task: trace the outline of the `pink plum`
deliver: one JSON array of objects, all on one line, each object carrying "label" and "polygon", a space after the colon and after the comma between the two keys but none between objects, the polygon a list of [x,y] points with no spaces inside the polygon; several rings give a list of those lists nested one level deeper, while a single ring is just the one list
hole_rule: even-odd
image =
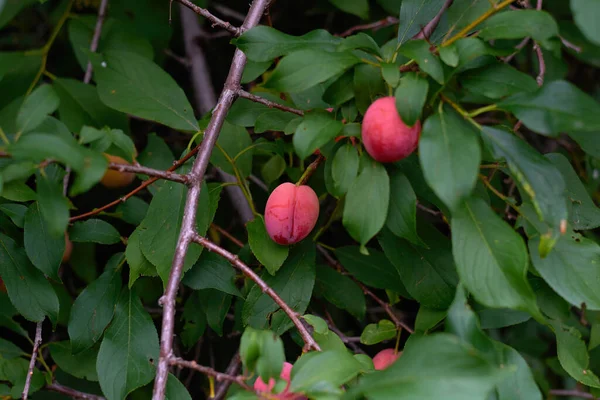
[{"label": "pink plum", "polygon": [[291,183],[283,183],[276,188],[271,194],[267,202],[265,212],[265,221],[266,229],[270,237],[278,244],[285,245],[296,243],[307,237],[314,227],[317,221],[319,213],[319,201],[313,189],[308,186],[297,186]]},{"label": "pink plum", "polygon": [[396,352],[396,350],[392,348],[388,348],[390,349],[385,349],[381,351],[373,357],[373,362],[375,370],[381,370],[385,369],[395,362],[400,356],[402,352]]},{"label": "pink plum", "polygon": [[421,129],[420,121],[418,121],[411,127],[407,126],[402,120],[397,110],[394,97],[385,97],[377,100],[370,105],[364,116],[362,124],[362,140],[367,151],[372,158],[382,163],[398,161],[408,156],[417,148]]}]

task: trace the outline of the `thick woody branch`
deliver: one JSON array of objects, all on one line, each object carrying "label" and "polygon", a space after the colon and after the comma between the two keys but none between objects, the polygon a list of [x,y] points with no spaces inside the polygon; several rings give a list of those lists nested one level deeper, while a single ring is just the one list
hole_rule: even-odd
[{"label": "thick woody branch", "polygon": [[145,175],[158,178],[172,181],[180,183],[187,184],[188,180],[187,176],[178,174],[167,170],[167,171],[158,170],[146,167],[139,165],[131,165],[115,163],[110,162],[108,167],[109,169],[116,170],[120,172],[128,172]]},{"label": "thick woody branch", "polygon": [[[173,343],[175,316],[175,300],[183,270],[184,260],[189,246],[195,235],[194,229],[196,222],[197,205],[200,194],[200,190],[211,154],[226,116],[236,97],[247,58],[238,48],[234,54],[231,66],[225,84],[206,130],[195,161],[189,174],[190,182],[190,187],[188,191],[180,233],[177,243],[168,283],[165,292],[160,301],[163,306],[163,316],[161,332],[160,357],[158,363],[153,395],[153,400],[164,400],[169,367],[169,362],[173,353]],[[247,30],[257,25],[269,4],[269,0],[254,0],[250,8],[246,18],[240,29]]]},{"label": "thick woody branch", "polygon": [[42,326],[43,320],[38,322],[36,326],[36,331],[32,353],[25,382],[24,388],[22,394],[22,399],[24,400],[28,399],[28,396],[31,384],[31,380],[34,373],[35,365],[38,354],[39,348],[42,342]]},{"label": "thick woody branch", "polygon": [[242,89],[239,89],[238,92],[239,97],[245,98],[258,103],[265,105],[270,108],[274,108],[295,114],[300,116],[304,116],[304,111],[296,109],[279,104],[266,99],[248,92]]},{"label": "thick woody branch", "polygon": [[295,325],[305,343],[305,350],[320,350],[320,348],[300,319],[299,314],[295,311],[263,280],[246,264],[239,260],[238,256],[231,253],[205,238],[199,235],[194,235],[193,241],[201,245],[210,251],[219,254],[231,263],[233,267],[239,270],[245,275],[257,284],[261,291],[271,297],[276,304],[285,312]]},{"label": "thick woody branch", "polygon": [[46,389],[55,392],[63,394],[70,397],[74,399],[91,400],[106,400],[104,397],[86,393],[82,392],[76,390],[62,385],[56,382],[46,386]]},{"label": "thick woody branch", "polygon": [[199,364],[195,361],[188,361],[178,357],[174,357],[169,360],[170,365],[179,367],[184,368],[188,368],[199,372],[206,375],[210,376],[214,378],[218,381],[226,381],[237,384],[246,390],[253,391],[253,389],[245,383],[243,376],[235,376],[224,373],[219,372],[209,367],[203,366]]},{"label": "thick woody branch", "polygon": [[201,15],[207,19],[212,23],[212,27],[218,27],[222,28],[226,30],[235,36],[239,36],[242,32],[242,28],[235,27],[230,23],[219,18],[214,15],[207,10],[196,5],[188,0],[176,0],[181,4],[187,7],[192,10],[197,14]]}]

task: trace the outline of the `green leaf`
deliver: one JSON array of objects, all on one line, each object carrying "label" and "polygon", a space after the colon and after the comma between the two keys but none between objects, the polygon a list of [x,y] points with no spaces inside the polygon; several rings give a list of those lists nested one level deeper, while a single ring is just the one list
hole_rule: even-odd
[{"label": "green leaf", "polygon": [[60,342],[53,342],[49,344],[50,353],[52,358],[61,369],[69,374],[81,379],[86,379],[90,381],[98,381],[98,376],[96,370],[96,364],[98,352],[98,346],[95,346],[87,350],[75,355],[72,352],[71,343],[68,341],[64,341]]},{"label": "green leaf", "polygon": [[144,308],[138,296],[129,290],[124,289],[117,303],[114,319],[107,331],[100,347],[97,360],[97,369],[99,381],[102,391],[108,400],[115,400],[122,399],[135,389],[145,385],[153,379],[156,373],[154,364],[158,361],[159,351],[159,345],[157,332],[151,317]]},{"label": "green leaf", "polygon": [[447,310],[436,310],[421,306],[418,311],[415,322],[415,326],[414,328],[415,332],[421,334],[425,334],[432,330],[445,318],[447,314]]},{"label": "green leaf", "polygon": [[343,225],[351,236],[360,243],[363,252],[368,241],[372,238],[380,231],[384,224],[387,216],[390,191],[390,187],[389,178],[385,169],[381,164],[367,157],[364,167],[348,191],[344,207],[343,218]]},{"label": "green leaf", "polygon": [[454,43],[450,45],[443,47],[439,47],[440,59],[447,65],[453,67],[457,67],[459,64],[459,55],[457,45]]},{"label": "green leaf", "polygon": [[9,341],[4,339],[0,338],[0,356],[5,359],[10,359],[19,357],[26,354],[23,350],[16,345]]},{"label": "green leaf", "polygon": [[327,266],[319,265],[317,267],[316,283],[325,299],[339,308],[346,310],[358,319],[363,320],[366,310],[366,305],[365,296],[359,286],[353,280]]},{"label": "green leaf", "polygon": [[382,76],[380,68],[366,64],[358,64],[354,70],[354,79],[353,84],[354,92],[354,96],[356,100],[356,106],[361,114],[364,114],[369,106],[378,98],[387,94],[388,90]]},{"label": "green leaf", "polygon": [[[310,241],[305,241],[293,248],[284,264],[274,276],[263,274],[262,278],[292,309],[301,314],[305,311],[311,297],[315,280],[315,245]],[[292,326],[290,320],[273,300],[258,287],[254,285],[249,292],[243,307],[243,317],[244,323],[258,329],[266,328],[270,317],[272,330],[277,334],[281,334]]]},{"label": "green leaf", "polygon": [[412,243],[418,245],[425,245],[417,233],[416,215],[417,197],[409,181],[401,171],[396,169],[391,172],[390,179],[390,203],[386,223],[386,227],[392,231],[397,236],[406,239]]},{"label": "green leaf", "polygon": [[306,390],[312,388],[319,383],[326,382],[334,386],[340,386],[357,376],[362,369],[362,365],[347,351],[324,351],[316,352],[306,353],[296,362],[292,371],[291,383],[289,391],[294,392]]},{"label": "green leaf", "polygon": [[596,23],[600,17],[600,6],[597,1],[591,0],[571,0],[570,5],[573,15],[574,20],[578,27],[585,36],[589,40],[597,45],[600,45],[600,31]]},{"label": "green leaf", "polygon": [[315,110],[305,114],[303,121],[297,127],[293,137],[293,142],[295,150],[299,157],[303,159],[314,153],[314,151],[327,143],[331,140],[335,138],[342,129],[343,125],[340,121],[335,121],[333,114],[323,110]]},{"label": "green leaf", "polygon": [[567,131],[592,132],[600,130],[600,104],[588,95],[567,81],[556,80],[547,84],[534,93],[520,93],[506,99],[498,104],[499,108],[512,112],[518,119],[522,120],[523,124],[535,132],[546,135],[552,135]]},{"label": "green leaf", "polygon": [[173,374],[169,373],[166,388],[165,396],[165,400],[192,400],[192,399],[185,385],[176,377]]},{"label": "green leaf", "polygon": [[302,36],[297,37],[285,34],[271,27],[262,25],[253,28],[245,32],[234,42],[236,46],[242,50],[250,60],[261,62],[262,61],[269,61],[281,56],[304,49],[320,49],[330,51],[334,51],[341,39],[333,36],[328,32],[321,29],[312,31]]},{"label": "green leaf", "polygon": [[23,229],[24,223],[24,218],[27,211],[27,207],[23,204],[11,203],[4,203],[0,205],[0,211],[7,215],[16,226]]},{"label": "green leaf", "polygon": [[[143,255],[153,264],[157,267],[158,273],[165,285],[168,279],[180,230],[188,187],[175,182],[165,182],[152,199],[146,216],[139,227],[140,231],[140,245]],[[185,259],[184,271],[188,271],[198,259],[203,249],[201,246],[190,246]],[[211,205],[208,188],[204,182],[197,206],[199,210],[208,210]],[[210,224],[208,213],[199,213],[196,227],[199,234],[205,234]]]},{"label": "green leaf", "polygon": [[429,44],[424,40],[413,40],[403,44],[399,49],[399,53],[415,61],[423,71],[430,75],[434,80],[441,84],[444,84],[444,72],[442,64],[438,58],[431,53]]},{"label": "green leaf", "polygon": [[399,22],[400,29],[398,31],[398,47],[408,41],[420,32],[438,13],[444,3],[444,0],[403,0],[401,3]]},{"label": "green leaf", "polygon": [[347,13],[355,15],[363,19],[368,19],[369,15],[369,7],[368,0],[329,0],[330,4],[331,3],[339,9]]},{"label": "green leaf", "polygon": [[[0,359],[0,376],[3,381],[12,385],[11,391],[6,385],[7,398],[14,399],[21,398],[28,373],[29,360],[22,358],[8,360]],[[46,383],[43,375],[40,370],[34,368],[29,393],[32,394],[40,390]],[[39,397],[36,393],[35,397]]]},{"label": "green leaf", "polygon": [[398,66],[394,63],[381,63],[381,73],[383,78],[387,84],[393,88],[397,87],[399,83],[400,79],[400,72]]},{"label": "green leaf", "polygon": [[490,65],[477,69],[470,70],[460,75],[460,82],[465,89],[476,94],[484,96],[491,99],[497,99],[522,92],[535,92],[538,88],[535,79],[505,63],[499,63],[494,65]]},{"label": "green leaf", "polygon": [[262,113],[258,116],[255,122],[255,126],[254,133],[263,133],[269,131],[283,132],[286,131],[286,127],[293,121],[297,119],[302,119],[296,115],[292,113],[279,110],[273,110]]},{"label": "green leaf", "polygon": [[247,223],[248,239],[251,250],[260,263],[264,265],[268,272],[272,275],[276,273],[285,261],[288,255],[289,246],[283,246],[276,243],[271,239],[267,233],[264,220],[262,216],[257,216],[254,220]]},{"label": "green leaf", "polygon": [[253,144],[250,136],[245,128],[231,124],[225,120],[217,141],[218,146],[213,151],[210,159],[211,163],[218,167],[227,173],[235,176],[235,172],[232,165],[233,160],[235,159],[235,165],[243,178],[247,177],[251,173],[252,167],[252,150],[246,150]]},{"label": "green leaf", "polygon": [[357,398],[360,393],[372,400],[385,400],[389,399],[402,400],[416,399],[475,400],[485,399],[494,386],[504,375],[502,370],[494,366],[485,359],[483,355],[472,347],[463,343],[453,335],[441,333],[424,336],[417,336],[413,335],[406,345],[402,355],[394,364],[385,370],[364,376],[356,387],[349,392]]},{"label": "green leaf", "polygon": [[212,288],[236,296],[242,296],[240,292],[235,285],[235,271],[228,261],[221,256],[217,254],[209,252],[203,252],[199,259],[189,272],[187,272],[183,280],[184,284],[196,290]]},{"label": "green leaf", "polygon": [[333,106],[339,106],[354,98],[354,89],[353,84],[354,74],[354,70],[348,70],[337,79],[330,85],[328,86],[323,95],[323,100]]},{"label": "green leaf", "polygon": [[156,169],[165,170],[171,167],[175,159],[170,149],[163,139],[154,133],[148,134],[148,143],[144,150],[139,154],[138,160],[141,165]]},{"label": "green leaf", "polygon": [[521,310],[530,312],[534,317],[539,317],[540,313],[535,302],[535,296],[526,278],[528,263],[527,250],[522,238],[511,227],[489,208],[487,204],[480,198],[472,198],[454,213],[451,221],[453,253],[460,279],[479,302],[487,306],[499,308],[503,307]]},{"label": "green leaf", "polygon": [[192,108],[183,91],[171,77],[157,65],[145,58],[136,54],[122,51],[106,51],[104,55],[104,61],[94,63],[94,72],[98,87],[98,94],[102,102],[109,107],[119,111],[166,125],[176,130],[195,131],[199,129]]},{"label": "green leaf", "polygon": [[96,280],[87,286],[76,299],[73,305],[68,326],[69,336],[71,340],[72,350],[73,354],[77,354],[90,348],[100,339],[106,327],[113,318],[114,310],[121,288],[121,281],[118,266],[122,259],[122,253],[112,256],[109,261],[103,274]]},{"label": "green leaf", "polygon": [[371,345],[376,344],[383,341],[392,339],[396,337],[397,333],[397,329],[394,323],[386,319],[384,319],[375,324],[370,324],[366,326],[362,333],[360,338],[360,342],[366,345]]},{"label": "green leaf", "polygon": [[365,284],[376,288],[392,290],[398,292],[404,292],[404,288],[399,275],[394,267],[387,259],[383,253],[374,249],[369,249],[369,255],[362,254],[357,246],[347,246],[336,249],[335,254],[342,266],[346,269],[358,280]]},{"label": "green leaf", "polygon": [[139,225],[145,217],[147,213],[149,206],[145,201],[138,197],[132,196],[125,202],[118,205],[115,212],[119,215],[122,220],[130,224],[135,226]]},{"label": "green leaf", "polygon": [[41,215],[39,203],[35,202],[28,209],[25,215],[24,232],[24,245],[27,255],[35,267],[48,276],[56,280],[60,280],[58,272],[65,249],[65,242],[64,233],[55,236],[50,233],[48,225]]},{"label": "green leaf", "polygon": [[489,359],[493,364],[510,372],[496,387],[497,396],[498,400],[507,400],[527,399],[543,400],[540,390],[537,386],[532,373],[527,363],[516,350],[500,342],[493,341],[483,333],[475,314],[469,306],[463,287],[459,286],[453,303],[449,310],[446,326],[446,330],[455,334],[465,342],[472,345]]},{"label": "green leaf", "polygon": [[429,86],[428,81],[415,73],[410,72],[403,75],[399,85],[395,92],[396,106],[403,122],[408,126],[412,126],[421,118],[422,110],[426,100]]},{"label": "green leaf", "polygon": [[57,321],[59,309],[58,299],[52,287],[41,272],[35,268],[28,259],[24,249],[20,248],[10,237],[0,233],[0,275],[6,287],[11,302],[14,306],[25,319],[36,322],[43,321],[46,315],[53,321]]},{"label": "green leaf", "polygon": [[558,27],[553,17],[548,13],[544,11],[530,10],[515,10],[495,14],[480,25],[480,35],[484,40],[497,39],[520,39],[526,37],[531,37],[537,41],[544,41],[550,38],[558,35]]},{"label": "green leaf", "polygon": [[[50,180],[47,174],[36,173],[36,183],[38,198],[39,211],[44,219],[50,236],[57,237],[62,237],[67,228],[69,220],[69,201],[63,194],[63,188],[62,179],[58,180]],[[60,175],[62,178],[62,169]]]},{"label": "green leaf", "polygon": [[481,156],[481,152],[476,130],[465,120],[452,109],[446,107],[428,118],[424,123],[419,144],[419,159],[426,180],[431,188],[450,210],[454,210],[460,205],[461,201],[469,196],[474,188],[478,173]]},{"label": "green leaf", "polygon": [[541,232],[545,238],[541,243],[546,249],[541,256],[552,249],[552,244],[560,234],[561,225],[568,217],[568,213],[564,180],[560,172],[549,160],[545,158],[520,138],[504,130],[485,126],[482,130],[482,137],[496,159],[505,159],[514,180],[519,184],[522,194],[526,194],[531,200],[536,212],[541,219],[550,225],[550,232]]},{"label": "green leaf", "polygon": [[283,92],[298,93],[310,88],[335,76],[340,74],[360,61],[352,52],[342,52],[334,53],[316,49],[307,49],[294,52],[284,57],[278,64],[264,86],[268,88]]},{"label": "green leaf", "polygon": [[140,247],[139,230],[137,229],[128,237],[127,245],[125,253],[127,262],[130,270],[129,275],[129,282],[128,287],[131,289],[136,281],[140,276],[157,276],[156,267],[144,256]]},{"label": "green leaf", "polygon": [[595,283],[600,277],[600,271],[597,266],[600,255],[600,246],[594,241],[581,236],[576,233],[571,233],[560,238],[551,252],[543,258],[538,251],[540,239],[533,239],[529,241],[529,248],[531,255],[531,259],[536,270],[552,288],[558,294],[574,306],[580,306],[583,302],[589,310],[600,310],[600,295],[596,289]]},{"label": "green leaf", "polygon": [[561,173],[566,184],[566,195],[568,199],[569,211],[569,221],[574,230],[584,230],[596,228],[600,225],[600,210],[592,200],[584,185],[566,157],[557,153],[552,153],[545,156],[558,168]]},{"label": "green leaf", "polygon": [[28,132],[38,127],[48,115],[54,112],[58,108],[60,100],[51,85],[42,85],[26,97],[19,110],[16,121],[18,131],[23,133]]},{"label": "green leaf", "polygon": [[579,382],[591,387],[600,388],[600,380],[590,368],[589,361],[589,355],[584,342],[581,338],[581,333],[574,328],[563,325],[559,322],[555,321],[553,325],[557,341],[557,348],[558,358],[562,367],[575,379]]},{"label": "green leaf", "polygon": [[261,356],[256,360],[256,373],[262,378],[263,382],[269,382],[269,378],[279,378],[285,358],[284,347],[282,340],[277,336],[267,331],[262,331],[260,337]]},{"label": "green leaf", "polygon": [[13,19],[16,15],[20,13],[22,9],[26,8],[32,4],[36,2],[36,0],[3,0],[0,4],[0,28],[2,28]]},{"label": "green leaf", "polygon": [[426,247],[415,245],[394,236],[385,229],[379,236],[379,242],[386,256],[396,268],[407,291],[423,306],[435,309],[444,309],[448,307],[454,298],[455,288],[458,282],[456,267],[453,262],[450,243],[446,237],[441,234],[433,227],[428,226],[423,232]]},{"label": "green leaf", "polygon": [[110,224],[100,219],[90,219],[88,220],[74,223],[69,232],[70,239],[74,242],[88,242],[104,244],[113,244],[121,241],[119,232]]},{"label": "green leaf", "polygon": [[331,162],[331,170],[332,184],[329,191],[335,196],[342,196],[347,192],[356,178],[358,173],[360,159],[356,149],[351,143],[347,143],[338,148]]},{"label": "green leaf", "polygon": [[231,305],[232,296],[220,290],[212,289],[205,289],[198,292],[199,299],[201,307],[206,315],[206,319],[209,325],[219,336],[223,336],[223,324]]},{"label": "green leaf", "polygon": [[376,55],[381,56],[381,51],[375,40],[367,34],[361,32],[354,35],[344,38],[336,50],[340,51],[356,49],[362,49]]},{"label": "green leaf", "polygon": [[58,113],[62,122],[68,127],[70,131],[78,133],[83,126],[92,126],[99,129],[106,126],[121,129],[127,132],[129,125],[126,114],[118,112],[108,107],[101,102],[95,87],[77,80],[65,78],[58,78],[54,80],[54,88],[60,99],[60,104],[58,108]]},{"label": "green leaf", "polygon": [[275,154],[265,163],[261,169],[261,174],[263,179],[265,183],[270,184],[278,180],[282,176],[285,171],[287,165],[285,160],[281,155]]},{"label": "green leaf", "polygon": [[4,185],[3,189],[0,193],[2,197],[8,200],[20,202],[31,201],[37,199],[37,194],[28,186],[22,182],[11,182]]},{"label": "green leaf", "polygon": [[207,325],[206,316],[204,312],[200,312],[202,309],[202,305],[197,292],[193,292],[186,301],[181,319],[184,323],[184,325],[180,334],[182,342],[187,349],[191,349],[199,340],[204,333]]}]

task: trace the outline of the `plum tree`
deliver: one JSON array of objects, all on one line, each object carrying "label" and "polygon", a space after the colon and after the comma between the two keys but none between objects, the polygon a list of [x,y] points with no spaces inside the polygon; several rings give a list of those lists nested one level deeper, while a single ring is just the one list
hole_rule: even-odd
[{"label": "plum tree", "polygon": [[73,247],[73,245],[69,238],[69,236],[67,232],[65,232],[65,249],[63,254],[62,263],[67,263],[70,259],[72,253]]},{"label": "plum tree", "polygon": [[[288,362],[284,362],[281,373],[280,374],[280,378],[286,382],[286,386],[282,392],[278,394],[273,395],[269,395],[268,398],[273,399],[284,400],[305,400],[307,399],[304,395],[296,393],[290,392],[289,390],[291,378],[291,372],[293,365]],[[276,380],[270,377],[269,382],[267,385],[259,376],[254,384],[254,388],[257,392],[262,393],[272,393],[272,392],[276,384]]]},{"label": "plum tree", "polygon": [[418,121],[411,127],[407,126],[402,120],[396,108],[396,102],[394,97],[384,97],[377,100],[370,105],[365,113],[362,125],[362,139],[365,147],[370,156],[377,161],[385,163],[398,161],[410,155],[417,147],[421,129],[420,121]]},{"label": "plum tree", "polygon": [[[104,186],[108,188],[119,188],[127,186],[135,179],[135,174],[128,172],[123,172],[115,170],[108,169],[105,173],[100,182]],[[107,154],[104,154],[108,161],[113,163],[129,165],[129,162],[122,158],[121,157]]]},{"label": "plum tree", "polygon": [[285,245],[296,243],[307,237],[314,227],[317,221],[319,213],[319,202],[317,196],[312,188],[303,185],[298,186],[288,182],[280,185],[272,192],[267,201],[265,211],[265,222],[267,231],[270,237],[278,244]]},{"label": "plum tree", "polygon": [[397,351],[393,348],[389,348],[381,351],[374,356],[373,359],[374,368],[377,370],[384,370],[396,361],[400,357],[402,353]]}]

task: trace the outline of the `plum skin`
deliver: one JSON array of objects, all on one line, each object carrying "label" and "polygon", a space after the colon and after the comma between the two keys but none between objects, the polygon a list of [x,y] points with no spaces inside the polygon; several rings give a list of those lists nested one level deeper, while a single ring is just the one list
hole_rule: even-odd
[{"label": "plum skin", "polygon": [[383,97],[372,103],[368,108],[364,116],[361,129],[362,133],[362,139],[366,150],[373,159],[382,163],[395,162],[401,160],[409,155],[417,148],[421,129],[420,121],[418,121],[411,127],[407,126],[402,120],[396,108],[396,102],[394,97]]},{"label": "plum skin", "polygon": [[265,211],[265,225],[268,233],[272,240],[281,245],[287,245],[299,242],[308,236],[316,224],[319,213],[319,202],[317,196],[312,188],[304,185],[298,186],[288,182],[280,185],[272,192],[267,201]]},{"label": "plum skin", "polygon": [[[123,172],[115,170],[108,169],[105,173],[100,182],[104,186],[108,188],[119,188],[127,186],[132,183],[135,178],[135,174],[128,172]],[[113,163],[129,165],[130,163],[124,159],[120,157],[107,154],[104,154],[108,161]]]},{"label": "plum skin", "polygon": [[384,370],[396,361],[400,356],[402,352],[396,352],[396,350],[392,348],[382,350],[373,357],[373,363],[376,370]]},{"label": "plum skin", "polygon": [[[282,400],[309,400],[301,394],[289,392],[289,390],[291,379],[291,372],[293,365],[288,362],[283,362],[282,370],[280,374],[280,378],[286,382],[286,387],[281,393],[269,396],[271,398]],[[259,376],[254,384],[255,391],[262,393],[271,393],[274,388],[276,383],[274,378],[269,378],[269,382],[268,386]]]}]

